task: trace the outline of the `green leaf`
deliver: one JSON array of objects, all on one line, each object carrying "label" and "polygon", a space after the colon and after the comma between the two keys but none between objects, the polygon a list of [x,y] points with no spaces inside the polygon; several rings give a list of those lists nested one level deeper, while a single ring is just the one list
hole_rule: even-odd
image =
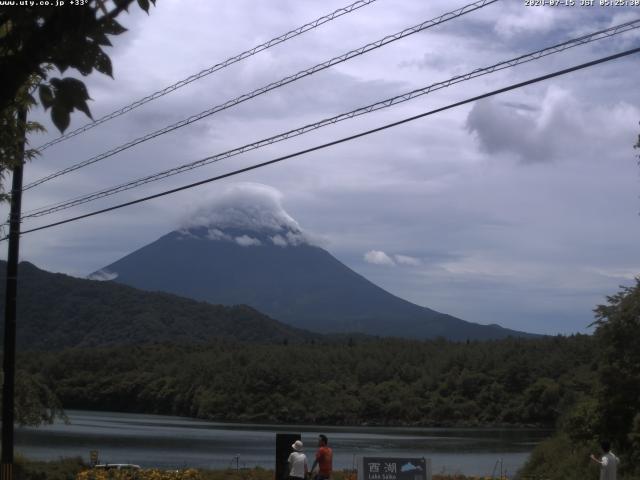
[{"label": "green leaf", "polygon": [[34,97],[29,93],[26,94],[25,102],[28,107],[30,107],[36,104],[37,103]]},{"label": "green leaf", "polygon": [[115,20],[108,20],[104,23],[102,31],[106,34],[111,35],[120,35],[128,30],[122,26]]},{"label": "green leaf", "polygon": [[90,98],[86,87],[82,81],[72,78],[64,78],[62,81],[61,87],[59,91],[60,96],[66,107],[71,111],[75,108],[83,112],[90,118],[93,118],[88,107],[87,102]]},{"label": "green leaf", "polygon": [[[82,81],[74,78],[67,77],[62,79],[56,78],[51,78],[50,83],[53,88],[52,119],[55,125],[62,131],[68,126],[70,113],[75,109],[83,112],[92,119],[91,113],[87,103],[90,98],[86,87]],[[60,125],[64,125],[62,129]]]},{"label": "green leaf", "polygon": [[29,132],[37,132],[39,133],[46,132],[46,129],[39,122],[29,121],[28,121],[26,125],[26,131]]},{"label": "green leaf", "polygon": [[133,0],[113,0],[115,5],[119,7],[121,6],[125,9],[124,10],[128,12],[128,8],[130,4],[131,4]]},{"label": "green leaf", "polygon": [[65,60],[57,60],[52,62],[58,70],[62,73],[64,73],[70,66],[70,64]]},{"label": "green leaf", "polygon": [[45,110],[46,111],[53,105],[54,101],[54,94],[49,85],[40,85],[39,90],[39,95],[41,103]]},{"label": "green leaf", "polygon": [[83,82],[77,79],[69,77],[62,79],[51,79],[51,83],[56,90],[56,96],[63,96],[66,98],[71,99],[80,98],[84,100],[89,99],[88,92]]},{"label": "green leaf", "polygon": [[138,4],[142,10],[143,10],[148,14],[149,9],[150,5],[149,0],[137,0]]},{"label": "green leaf", "polygon": [[83,82],[77,79],[68,77],[63,79],[64,88],[70,91],[73,91],[73,96],[82,98],[84,100],[90,99],[87,88]]},{"label": "green leaf", "polygon": [[76,109],[80,110],[82,112],[88,117],[92,120],[93,120],[93,118],[87,102],[87,100],[77,98],[74,105]]},{"label": "green leaf", "polygon": [[51,86],[53,86],[55,90],[59,89],[62,83],[62,79],[56,78],[51,78],[50,81]]},{"label": "green leaf", "polygon": [[52,120],[55,126],[63,133],[70,124],[70,112],[71,111],[60,105],[57,104],[52,107]]},{"label": "green leaf", "polygon": [[106,46],[112,46],[112,44],[108,38],[103,31],[97,31],[92,34],[92,37],[95,43],[99,45]]},{"label": "green leaf", "polygon": [[94,67],[95,61],[96,51],[94,47],[99,48],[96,44],[91,43],[87,43],[77,56],[73,59],[72,66],[78,70],[81,74],[85,76],[89,75],[92,71]]},{"label": "green leaf", "polygon": [[96,55],[94,65],[96,70],[100,72],[113,78],[112,65],[110,58],[101,50],[99,50]]}]

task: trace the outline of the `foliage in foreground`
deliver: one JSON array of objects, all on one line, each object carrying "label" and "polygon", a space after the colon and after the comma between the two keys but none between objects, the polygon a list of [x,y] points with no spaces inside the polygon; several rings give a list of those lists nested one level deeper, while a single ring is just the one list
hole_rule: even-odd
[{"label": "foliage in foreground", "polygon": [[[66,420],[59,398],[53,392],[41,374],[37,373],[30,373],[20,368],[16,373],[15,381],[14,410],[14,415],[15,421],[18,425],[29,426],[37,426],[43,424],[51,424],[57,417]],[[0,408],[2,404],[2,393],[0,390]]]},{"label": "foliage in foreground", "polygon": [[520,478],[542,478],[550,480],[561,480],[597,478],[598,474],[597,465],[589,460],[589,455],[598,451],[596,442],[587,442],[575,443],[565,434],[559,434],[548,440],[541,443],[532,453],[526,464],[519,473]]},{"label": "foliage in foreground", "polygon": [[73,480],[79,472],[86,469],[86,465],[80,457],[72,458],[66,458],[54,461],[35,461],[26,459],[18,455],[15,460],[14,465],[14,480]]},{"label": "foliage in foreground", "polygon": [[[232,470],[189,469],[178,471],[165,471],[157,469],[145,469],[138,471],[99,470],[89,469],[85,463],[79,458],[67,458],[49,462],[35,461],[30,461],[23,458],[17,458],[15,473],[15,480],[273,480],[274,476],[273,470],[258,467],[249,469]],[[437,475],[433,475],[433,480],[489,480],[489,477],[481,477],[458,475]],[[355,473],[350,471],[333,471],[332,480],[355,480]]]},{"label": "foliage in foreground", "polygon": [[76,475],[76,480],[204,480],[198,471],[194,469],[178,470],[164,470],[154,469],[132,470],[113,470],[89,469],[81,472]]},{"label": "foliage in foreground", "polygon": [[[111,60],[102,48],[112,45],[108,37],[119,35],[126,31],[115,19],[136,0],[115,0],[113,8],[109,11],[102,0],[83,0],[71,8],[61,8],[48,1],[46,6],[39,4],[44,2],[21,2],[20,8],[3,7],[0,11],[0,104],[0,201],[5,201],[9,198],[3,189],[4,173],[37,154],[35,150],[27,150],[23,156],[22,142],[26,141],[25,133],[44,130],[39,123],[29,122],[24,125],[20,115],[36,104],[35,91],[38,91],[40,103],[45,110],[51,110],[51,118],[56,127],[62,132],[69,126],[71,113],[77,109],[92,118],[88,105],[89,93],[84,83],[76,77],[50,78],[50,72],[55,69],[62,74],[72,68],[85,77],[95,70],[113,77]],[[148,12],[150,3],[155,4],[155,0],[137,0],[139,7]]]},{"label": "foliage in foreground", "polygon": [[[76,475],[75,480],[273,480],[274,476],[273,471],[259,468],[254,469],[232,470],[203,470],[189,469],[181,471],[165,471],[154,469],[148,469],[137,471],[119,471],[113,470],[107,471],[85,470]],[[489,480],[490,477],[478,477],[459,475],[434,475],[432,480]],[[337,471],[332,474],[332,480],[355,480],[355,474],[350,472],[343,472]]]},{"label": "foliage in foreground", "polygon": [[[84,83],[75,77],[49,78],[50,66],[55,67],[61,74],[72,68],[84,76],[91,74],[94,70],[109,76],[113,75],[111,60],[103,48],[112,45],[109,37],[119,35],[126,31],[115,19],[136,0],[117,0],[110,11],[104,6],[109,4],[100,0],[88,0],[70,8],[60,8],[53,5],[24,5],[19,8],[8,8],[0,10],[0,70],[11,74],[0,77],[0,112],[4,113],[8,109],[15,109],[18,92],[36,78],[40,101],[45,109],[51,109],[52,120],[59,130],[64,131],[69,124],[71,112],[77,109],[91,116],[87,102],[90,98]],[[148,13],[150,3],[155,4],[155,0],[138,0],[138,5]]]},{"label": "foliage in foreground", "polygon": [[551,480],[580,480],[598,475],[597,465],[589,463],[589,453],[598,454],[598,441],[606,439],[612,441],[612,450],[621,460],[620,470],[625,480],[640,480],[640,347],[640,277],[634,287],[623,288],[619,293],[607,298],[608,304],[599,306],[595,309],[597,326],[594,336],[598,369],[593,375],[597,380],[593,390],[586,393],[561,420],[556,436],[538,446],[522,471],[522,475],[542,475]]}]

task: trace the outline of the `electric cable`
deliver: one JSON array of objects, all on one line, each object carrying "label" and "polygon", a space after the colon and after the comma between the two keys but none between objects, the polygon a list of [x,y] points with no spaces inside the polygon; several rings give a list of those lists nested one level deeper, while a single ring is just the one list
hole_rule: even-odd
[{"label": "electric cable", "polygon": [[45,143],[35,149],[41,152],[49,147],[76,136],[133,110],[151,101],[166,95],[193,82],[279,44],[298,36],[342,16],[372,3],[378,0],[359,0],[349,5],[341,8],[288,32],[271,39],[263,43],[214,65],[162,89],[150,94],[123,107]]},{"label": "electric cable", "polygon": [[[540,76],[451,104],[375,128],[302,150],[267,161],[239,169],[192,183],[141,198],[48,224],[22,231],[21,235],[38,231],[73,222],[151,200],[233,176],[260,168],[350,141],[385,130],[476,101],[500,94],[553,78],[627,56],[640,52],[640,46],[612,55]],[[0,241],[7,240],[8,236],[4,236]]]},{"label": "electric cable", "polygon": [[219,112],[227,109],[275,89],[329,68],[330,67],[364,54],[398,40],[459,17],[497,2],[498,0],[479,0],[456,10],[443,14],[438,17],[431,19],[392,35],[388,35],[381,39],[301,71],[277,81],[218,105],[170,125],[140,137],[83,161],[36,180],[24,186],[23,191],[27,190],[53,179],[105,159],[137,145],[195,122]]},{"label": "electric cable", "polygon": [[562,43],[526,54],[485,67],[476,69],[470,72],[399,95],[332,117],[313,123],[220,153],[112,187],[50,205],[36,208],[25,212],[21,218],[25,219],[39,217],[53,213],[119,193],[156,181],[235,156],[250,151],[295,137],[336,123],[402,103],[443,88],[465,81],[542,58],[546,56],[564,51],[571,48],[606,38],[635,29],[640,28],[640,18],[606,29],[566,41]]}]

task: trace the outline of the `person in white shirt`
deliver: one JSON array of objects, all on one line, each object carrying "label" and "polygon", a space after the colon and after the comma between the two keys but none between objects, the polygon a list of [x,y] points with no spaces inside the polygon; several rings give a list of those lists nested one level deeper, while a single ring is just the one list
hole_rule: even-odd
[{"label": "person in white shirt", "polygon": [[609,441],[601,441],[601,447],[604,455],[599,460],[595,455],[591,454],[591,460],[600,465],[600,480],[617,480],[617,469],[619,462],[619,458],[615,456],[611,450],[611,446]]},{"label": "person in white shirt", "polygon": [[308,472],[307,456],[302,452],[303,444],[300,440],[296,440],[291,446],[294,451],[289,455],[288,460],[289,472],[287,477],[291,480],[295,480],[306,479]]}]

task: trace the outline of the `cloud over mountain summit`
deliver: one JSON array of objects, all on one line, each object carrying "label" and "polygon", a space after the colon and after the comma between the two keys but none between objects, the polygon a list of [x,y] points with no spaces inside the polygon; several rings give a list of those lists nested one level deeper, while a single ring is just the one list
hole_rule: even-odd
[{"label": "cloud over mountain summit", "polygon": [[293,246],[312,243],[296,221],[286,212],[281,203],[282,195],[277,189],[263,184],[253,183],[237,183],[229,186],[205,200],[183,224],[179,231],[185,235],[191,235],[204,229],[206,238],[217,241],[232,241],[243,247],[259,246],[267,242],[280,247]]}]

